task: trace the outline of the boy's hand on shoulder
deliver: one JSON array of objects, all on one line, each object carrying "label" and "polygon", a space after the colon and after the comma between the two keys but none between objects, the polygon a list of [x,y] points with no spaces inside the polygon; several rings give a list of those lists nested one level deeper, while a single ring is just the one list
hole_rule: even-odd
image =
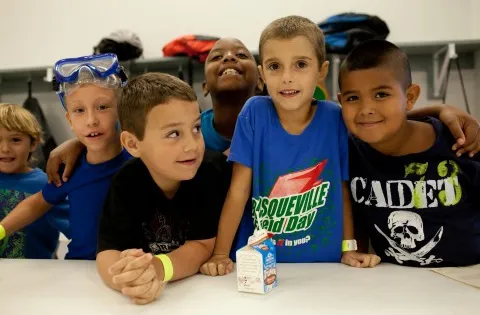
[{"label": "boy's hand on shoulder", "polygon": [[[82,151],[85,147],[82,145],[78,139],[71,139],[61,144],[56,148],[50,152],[46,167],[46,171],[48,178],[48,182],[54,184],[58,187],[62,186],[62,181],[67,182],[69,177],[72,173],[76,162]],[[58,173],[60,169],[61,164],[65,165],[62,176]]]},{"label": "boy's hand on shoulder", "polygon": [[379,264],[381,260],[379,256],[373,254],[369,254],[359,253],[355,251],[348,251],[343,253],[341,261],[343,264],[358,268],[369,268],[374,267]]},{"label": "boy's hand on shoulder", "polygon": [[201,266],[200,271],[202,274],[212,276],[218,276],[216,275],[222,276],[231,273],[233,270],[233,263],[231,259],[226,255],[214,254],[208,261]]},{"label": "boy's hand on shoulder", "polygon": [[165,287],[165,283],[159,280],[153,262],[153,255],[149,253],[145,253],[140,249],[130,249],[122,252],[120,260],[110,267],[109,271],[113,278],[113,283],[120,285],[122,289],[122,294],[127,295],[135,304],[146,304],[151,302],[159,296]]},{"label": "boy's hand on shoulder", "polygon": [[443,105],[439,113],[439,118],[449,129],[456,141],[452,148],[457,154],[459,156],[467,152],[471,158],[480,151],[480,125],[477,119],[473,116],[453,106]]}]

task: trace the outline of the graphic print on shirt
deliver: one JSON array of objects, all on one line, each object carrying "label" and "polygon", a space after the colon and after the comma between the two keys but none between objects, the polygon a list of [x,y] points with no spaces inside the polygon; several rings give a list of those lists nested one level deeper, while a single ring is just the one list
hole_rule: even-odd
[{"label": "graphic print on shirt", "polygon": [[[404,179],[380,181],[361,177],[354,177],[351,182],[351,189],[354,202],[376,208],[383,208],[387,211],[391,209],[397,210],[389,213],[387,225],[389,231],[384,231],[375,223],[374,228],[383,236],[390,246],[385,249],[385,255],[394,258],[400,265],[407,261],[413,261],[423,266],[443,262],[442,258],[429,253],[438,245],[442,238],[444,230],[443,226],[439,227],[430,239],[426,239],[424,225],[421,214],[427,209],[431,210],[441,207],[449,207],[457,205],[462,200],[462,189],[459,182],[458,175],[461,167],[453,160],[445,160],[438,163],[433,171],[428,168],[436,166],[423,163],[411,163],[405,166]],[[417,212],[408,211],[408,209],[417,210]],[[426,179],[427,174],[431,177]],[[425,241],[424,245],[418,248]]]},{"label": "graphic print on shirt", "polygon": [[434,262],[439,263],[444,260],[440,258],[437,258],[433,255],[426,257],[429,253],[440,241],[443,234],[443,227],[441,227],[430,241],[420,249],[416,250],[417,243],[425,240],[422,217],[416,213],[408,211],[394,211],[389,215],[388,222],[388,227],[390,230],[390,238],[375,224],[374,225],[376,229],[387,241],[391,247],[385,249],[385,255],[395,258],[399,264],[403,264],[406,261],[415,261],[422,265],[428,265]]},{"label": "graphic print on shirt", "polygon": [[[22,230],[4,238],[0,243],[0,257],[9,258],[25,258],[25,252],[24,254],[26,238],[25,232]],[[0,222],[4,218],[22,201],[30,195],[23,192],[7,189],[0,189]]]},{"label": "graphic print on shirt", "polygon": [[317,215],[318,210],[324,206],[326,202],[330,186],[330,181],[318,180],[328,160],[325,160],[312,167],[299,171],[278,177],[268,197],[252,198],[252,204],[254,225],[266,230],[273,235],[278,235],[280,234],[286,238],[276,239],[277,246],[296,246],[308,243],[311,239],[310,234],[300,239],[296,239],[288,240],[287,235],[302,231],[308,231],[314,222]]},{"label": "graphic print on shirt", "polygon": [[[155,254],[168,253],[180,247],[185,242],[185,238],[182,227],[175,229],[173,220],[155,210],[152,219],[147,223],[142,223],[144,233],[151,251]],[[177,230],[177,234],[171,232]]]}]

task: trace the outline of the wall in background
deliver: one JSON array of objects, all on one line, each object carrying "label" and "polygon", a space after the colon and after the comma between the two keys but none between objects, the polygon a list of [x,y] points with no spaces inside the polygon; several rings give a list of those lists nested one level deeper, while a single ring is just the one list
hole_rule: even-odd
[{"label": "wall in background", "polygon": [[471,16],[473,24],[472,26],[473,28],[473,34],[474,38],[480,38],[480,2],[477,0],[471,0],[472,4],[472,10],[471,12],[472,16]]},{"label": "wall in background", "polygon": [[210,0],[206,1],[182,0],[176,5],[170,1],[160,0],[125,1],[111,0],[86,0],[78,1],[48,0],[24,0],[20,1],[4,0],[0,2],[0,22],[2,51],[0,61],[0,69],[51,65],[57,60],[65,57],[89,54],[102,37],[119,28],[126,28],[138,33],[145,46],[145,58],[161,57],[163,45],[177,36],[190,33],[237,37],[244,41],[249,49],[257,50],[258,39],[263,28],[273,19],[290,14],[299,14],[318,22],[331,15],[343,12],[354,11],[378,15],[387,22],[391,31],[389,39],[395,42],[412,42],[471,39],[480,37],[480,4],[475,0],[401,0],[353,0],[331,1],[305,0],[288,1],[268,0],[250,0],[240,1]]}]

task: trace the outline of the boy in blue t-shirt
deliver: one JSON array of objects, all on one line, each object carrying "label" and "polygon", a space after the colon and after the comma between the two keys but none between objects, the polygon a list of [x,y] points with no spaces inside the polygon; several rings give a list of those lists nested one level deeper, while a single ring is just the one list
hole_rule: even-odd
[{"label": "boy in blue t-shirt", "polygon": [[[0,221],[9,214],[15,207],[19,203],[30,195],[39,192],[47,182],[47,175],[39,169],[31,167],[32,155],[37,145],[41,142],[42,134],[40,125],[34,116],[28,111],[19,105],[9,104],[0,104]],[[14,258],[49,259],[53,258],[58,244],[59,235],[58,228],[65,232],[69,226],[66,218],[68,209],[62,205],[23,229],[6,237],[3,229],[0,225],[0,258]]]},{"label": "boy in blue t-shirt", "polygon": [[116,56],[112,54],[91,56],[61,60],[55,64],[55,77],[60,98],[66,110],[66,117],[77,138],[86,148],[69,181],[60,187],[49,184],[44,187],[42,191],[24,200],[0,223],[9,235],[34,221],[50,210],[52,206],[59,203],[68,198],[71,241],[68,246],[67,259],[87,259],[94,260],[96,256],[98,221],[111,178],[124,163],[131,158],[130,154],[122,148],[119,136],[119,127],[117,111],[117,102],[119,90],[126,81],[126,77],[118,63]]},{"label": "boy in blue t-shirt", "polygon": [[[348,134],[342,119],[340,106],[332,102],[311,100],[317,83],[328,73],[328,63],[325,59],[325,47],[323,33],[314,23],[304,17],[290,16],[273,21],[262,33],[259,48],[261,63],[259,69],[270,96],[256,96],[248,100],[238,118],[228,160],[234,162],[231,184],[221,216],[214,255],[202,268],[202,272],[212,275],[228,273],[233,269],[229,254],[238,227],[237,244],[233,245],[236,250],[245,245],[254,228],[266,230],[274,236],[278,262],[342,262],[355,267],[367,267],[376,265],[379,261],[378,256],[356,253],[348,186]],[[252,191],[252,213],[243,210]]]},{"label": "boy in blue t-shirt", "polygon": [[455,141],[447,127],[437,120],[430,118],[423,121],[409,121],[406,114],[414,105],[420,93],[420,87],[412,82],[408,57],[397,47],[387,41],[376,40],[363,43],[351,52],[342,63],[339,79],[340,93],[338,98],[342,105],[343,116],[348,129],[352,133],[350,151],[350,182],[356,226],[370,239],[373,248],[383,261],[407,266],[426,267],[462,266],[480,263],[480,217],[478,193],[480,186],[480,158],[459,157],[450,148]]}]

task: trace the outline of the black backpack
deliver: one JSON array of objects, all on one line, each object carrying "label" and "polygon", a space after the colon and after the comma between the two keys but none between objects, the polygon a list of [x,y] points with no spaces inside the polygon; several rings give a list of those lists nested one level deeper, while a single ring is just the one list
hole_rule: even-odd
[{"label": "black backpack", "polygon": [[386,39],[389,33],[389,29],[387,25],[383,20],[376,16],[372,16],[367,14],[349,13],[341,13],[343,14],[334,15],[319,23],[318,25],[325,35],[326,47],[327,53],[338,54],[347,54],[356,46],[362,42],[373,39]]}]

